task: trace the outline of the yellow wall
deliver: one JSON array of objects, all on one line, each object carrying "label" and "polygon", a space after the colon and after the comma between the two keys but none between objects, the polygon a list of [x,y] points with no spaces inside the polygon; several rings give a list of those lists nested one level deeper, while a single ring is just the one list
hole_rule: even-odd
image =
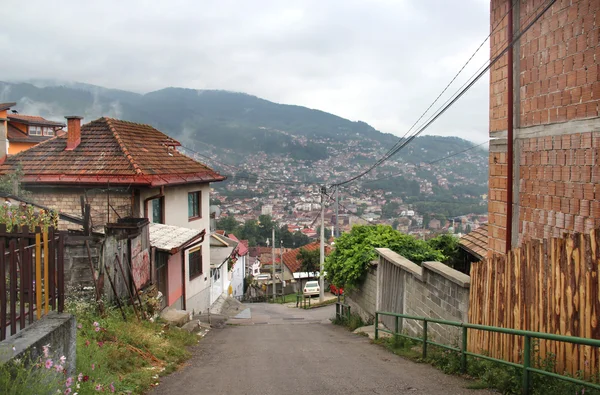
[{"label": "yellow wall", "polygon": [[37,144],[35,143],[14,142],[9,142],[9,147],[8,154],[11,155],[18,153],[29,148],[30,148]]}]

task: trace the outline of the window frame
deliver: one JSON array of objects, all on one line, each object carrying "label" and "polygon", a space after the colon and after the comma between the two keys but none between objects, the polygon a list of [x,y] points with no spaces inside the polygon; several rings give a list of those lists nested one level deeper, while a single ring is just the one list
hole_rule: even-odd
[{"label": "window frame", "polygon": [[[29,125],[28,128],[28,133],[30,136],[34,136],[38,137],[39,136],[43,136],[43,129],[41,126],[33,125]],[[39,134],[37,133],[32,133],[32,130],[35,130],[39,132]]]},{"label": "window frame", "polygon": [[42,127],[42,134],[43,136],[52,137],[55,135],[55,131],[53,127]]},{"label": "window frame", "polygon": [[[165,224],[165,212],[164,197],[160,197],[160,198],[153,199],[151,200],[152,208],[152,217],[151,222],[155,223],[164,224]],[[159,210],[157,214],[155,208],[155,201],[158,201]],[[158,215],[160,219],[159,222],[155,222],[155,218]]]},{"label": "window frame", "polygon": [[[198,190],[194,191],[188,192],[188,222],[195,220],[197,220],[202,218],[202,192],[201,190]],[[197,205],[196,207],[197,211],[197,215],[191,215],[190,210],[190,196],[194,195],[198,196],[197,197]]]},{"label": "window frame", "polygon": [[[202,246],[201,246],[188,250],[188,277],[190,281],[191,281],[203,275],[203,263]],[[192,259],[192,255],[197,253],[199,259]],[[196,270],[191,270],[194,268]]]}]

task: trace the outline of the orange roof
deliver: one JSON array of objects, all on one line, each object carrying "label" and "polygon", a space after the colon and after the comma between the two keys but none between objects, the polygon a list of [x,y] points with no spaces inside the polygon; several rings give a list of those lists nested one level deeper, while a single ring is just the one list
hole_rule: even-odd
[{"label": "orange roof", "polygon": [[[297,272],[301,267],[302,263],[297,257],[301,249],[311,251],[320,249],[320,241],[316,241],[306,245],[292,250],[287,252],[283,254],[283,262],[289,269],[293,273]],[[325,256],[328,256],[331,252],[331,247],[325,244]]]},{"label": "orange roof", "polygon": [[59,126],[63,127],[66,125],[63,123],[51,121],[39,116],[35,116],[19,114],[8,114],[7,117],[9,121],[19,122],[29,124],[41,125],[52,126]]},{"label": "orange roof", "polygon": [[486,258],[488,247],[488,229],[486,223],[475,230],[461,237],[459,241],[459,245],[464,249],[476,256],[480,259]]},{"label": "orange roof", "polygon": [[205,165],[178,152],[175,148],[179,143],[151,126],[108,118],[101,118],[81,126],[81,142],[74,150],[66,151],[67,134],[57,136],[8,158],[0,167],[0,175],[16,170],[20,166],[23,173],[23,182],[28,183],[74,184],[120,184],[153,186],[182,184],[190,182],[206,182],[221,181],[226,178]]}]

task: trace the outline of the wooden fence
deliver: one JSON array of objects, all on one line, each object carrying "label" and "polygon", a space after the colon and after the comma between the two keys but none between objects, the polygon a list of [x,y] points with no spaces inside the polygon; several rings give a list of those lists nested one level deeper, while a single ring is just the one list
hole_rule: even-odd
[{"label": "wooden fence", "polygon": [[5,277],[0,283],[0,340],[6,339],[8,328],[11,336],[48,313],[50,309],[62,312],[64,308],[64,237],[52,228],[42,232],[39,227],[32,233],[25,225],[19,232],[7,232],[6,225],[0,223],[0,273]]},{"label": "wooden fence", "polygon": [[[596,230],[588,234],[577,234],[541,241],[531,241],[505,255],[495,255],[471,266],[471,278],[469,319],[471,323],[589,338],[600,339],[598,320],[600,305],[598,266],[600,262],[600,232]],[[586,346],[577,346],[561,342],[541,340],[534,350],[540,361],[548,357],[556,358],[555,372],[574,374],[582,370],[587,376],[598,372],[600,368],[599,349]],[[468,340],[469,351],[487,353],[491,356],[515,362],[521,361],[522,340],[509,335],[472,330]]]}]

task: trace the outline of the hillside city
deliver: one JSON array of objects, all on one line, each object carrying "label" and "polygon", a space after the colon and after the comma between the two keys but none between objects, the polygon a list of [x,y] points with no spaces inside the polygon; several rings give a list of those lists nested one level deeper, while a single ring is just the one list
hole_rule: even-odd
[{"label": "hillside city", "polygon": [[[445,151],[442,157],[433,157],[426,147],[411,150],[406,161],[402,156],[393,158],[358,182],[339,188],[339,232],[349,231],[354,224],[389,224],[401,232],[427,239],[444,231],[461,235],[487,222],[487,154],[485,150],[463,140],[467,148],[456,152]],[[200,155],[188,150],[181,151],[199,160],[204,160],[229,176],[228,180],[214,186],[211,196],[212,204],[218,206],[218,218],[233,217],[240,225],[249,220],[257,220],[260,215],[268,215],[281,226],[285,224],[292,233],[299,231],[311,238],[317,237],[321,204],[318,179],[330,184],[350,177],[377,160],[383,153],[385,148],[380,142],[363,138],[340,143],[327,138],[312,141],[328,148],[328,157],[320,160],[299,160],[285,156],[269,155],[263,152],[246,156],[243,161],[235,165],[228,165],[223,159],[211,158],[208,153]],[[326,203],[325,224],[331,230],[335,225],[335,191],[330,189]]]}]

